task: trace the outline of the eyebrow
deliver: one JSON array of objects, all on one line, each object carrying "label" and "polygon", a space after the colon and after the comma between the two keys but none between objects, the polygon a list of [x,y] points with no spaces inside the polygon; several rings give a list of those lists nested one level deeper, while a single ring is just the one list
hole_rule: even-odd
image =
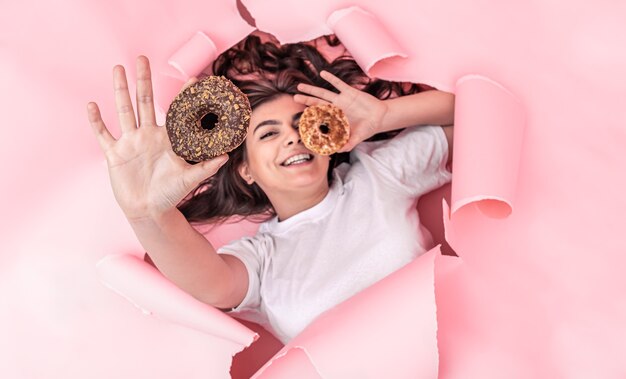
[{"label": "eyebrow", "polygon": [[[265,120],[259,123],[255,128],[253,132],[253,134],[261,127],[268,125],[279,125],[280,121],[273,119],[269,119],[271,120]],[[296,123],[299,119],[301,116],[303,112],[297,112],[292,118],[292,123]]]}]

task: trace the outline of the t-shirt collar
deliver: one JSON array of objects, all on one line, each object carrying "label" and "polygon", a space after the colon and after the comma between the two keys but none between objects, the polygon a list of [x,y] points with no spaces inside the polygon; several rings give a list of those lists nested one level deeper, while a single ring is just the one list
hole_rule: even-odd
[{"label": "t-shirt collar", "polygon": [[334,171],[334,180],[328,192],[322,201],[312,207],[297,214],[281,222],[278,221],[278,217],[275,217],[263,224],[260,231],[274,233],[274,234],[283,233],[293,228],[298,225],[313,221],[323,217],[331,211],[335,206],[338,198],[341,193],[343,193],[343,184],[339,175]]}]

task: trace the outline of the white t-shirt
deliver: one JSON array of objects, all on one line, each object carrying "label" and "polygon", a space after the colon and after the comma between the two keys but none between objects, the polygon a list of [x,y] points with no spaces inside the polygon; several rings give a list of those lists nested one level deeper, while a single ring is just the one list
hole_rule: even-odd
[{"label": "white t-shirt", "polygon": [[232,311],[269,328],[284,344],[297,335],[319,315],[405,265],[432,247],[431,235],[420,224],[415,205],[418,197],[450,181],[451,175],[446,169],[448,150],[445,135],[439,126],[421,126],[406,129],[391,140],[362,143],[353,150],[350,164],[344,163],[334,170],[334,180],[326,197],[315,206],[281,222],[274,218],[262,224],[255,236],[238,240],[218,249],[218,253],[235,255],[246,265],[249,277],[249,287],[243,302]]}]

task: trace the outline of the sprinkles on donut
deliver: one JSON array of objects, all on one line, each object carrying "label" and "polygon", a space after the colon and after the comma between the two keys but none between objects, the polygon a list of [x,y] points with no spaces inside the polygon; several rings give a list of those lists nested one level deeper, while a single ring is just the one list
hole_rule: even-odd
[{"label": "sprinkles on donut", "polygon": [[303,144],[310,150],[322,155],[329,155],[338,151],[349,141],[350,131],[348,120],[341,109],[331,104],[322,104],[307,107],[301,116],[299,122],[299,131]]},{"label": "sprinkles on donut", "polygon": [[[243,143],[247,134],[251,112],[250,104],[246,95],[229,80],[222,76],[208,76],[189,86],[179,93],[170,105],[166,118],[166,128],[174,152],[182,158],[188,161],[199,162],[213,158],[231,151]],[[215,126],[208,128],[203,127],[203,118],[215,120]]]}]

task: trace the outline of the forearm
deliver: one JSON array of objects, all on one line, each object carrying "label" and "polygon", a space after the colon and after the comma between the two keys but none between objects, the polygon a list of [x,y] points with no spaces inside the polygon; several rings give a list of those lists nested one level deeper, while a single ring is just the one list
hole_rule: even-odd
[{"label": "forearm", "polygon": [[139,241],[146,250],[157,268],[170,280],[179,287],[201,301],[217,306],[232,293],[233,286],[230,268],[207,240],[189,224],[182,214],[175,208],[165,214],[129,222]]},{"label": "forearm", "polygon": [[454,94],[436,90],[432,90],[395,98],[384,101],[387,109],[380,126],[381,128],[380,132],[394,130],[416,125],[452,125],[454,122],[454,102],[455,98]]}]

